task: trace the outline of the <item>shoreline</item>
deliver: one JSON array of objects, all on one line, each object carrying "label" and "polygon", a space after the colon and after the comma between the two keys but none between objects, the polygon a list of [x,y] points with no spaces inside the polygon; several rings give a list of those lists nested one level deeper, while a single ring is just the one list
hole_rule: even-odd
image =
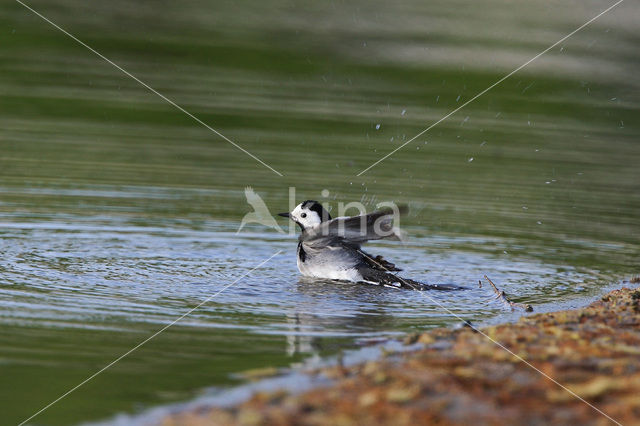
[{"label": "shoreline", "polygon": [[[284,391],[257,392],[250,399],[230,407],[202,407],[180,410],[163,416],[159,423],[165,426],[184,425],[307,424],[441,424],[556,423],[579,422],[583,424],[640,424],[640,288],[635,278],[630,286],[608,292],[587,307],[523,316],[516,322],[478,328],[466,327],[458,329],[441,328],[406,336],[404,343],[411,346],[410,350],[390,353],[377,360],[349,366],[326,367],[307,373],[309,377],[323,377],[330,380],[328,385],[296,393]],[[489,339],[509,349],[510,353]]]}]

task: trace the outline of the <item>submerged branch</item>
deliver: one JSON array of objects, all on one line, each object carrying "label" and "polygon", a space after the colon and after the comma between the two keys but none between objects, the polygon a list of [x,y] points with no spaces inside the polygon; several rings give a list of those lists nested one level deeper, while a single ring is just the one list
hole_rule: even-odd
[{"label": "submerged branch", "polygon": [[[484,277],[489,283],[493,289],[496,294],[496,298],[500,300],[507,305],[513,309],[518,308],[522,309],[527,312],[533,312],[533,307],[529,304],[525,304],[514,302],[508,299],[505,292],[498,289],[497,287],[487,275],[484,275]],[[481,283],[479,282],[479,283],[481,287]]]}]

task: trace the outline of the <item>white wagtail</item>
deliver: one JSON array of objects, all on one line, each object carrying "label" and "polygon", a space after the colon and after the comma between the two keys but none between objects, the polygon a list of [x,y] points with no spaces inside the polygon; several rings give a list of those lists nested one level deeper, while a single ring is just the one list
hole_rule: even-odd
[{"label": "white wagtail", "polygon": [[390,239],[400,239],[399,231],[393,227],[394,215],[392,209],[375,211],[367,215],[332,218],[326,209],[317,201],[307,200],[298,205],[289,213],[279,213],[279,216],[288,217],[301,227],[301,232],[297,248],[297,267],[303,275],[319,278],[357,282],[363,282],[397,288],[450,290],[458,287],[446,285],[430,285],[397,276],[393,272],[401,271],[395,265],[379,256],[373,256],[361,251],[361,244],[369,240]]}]

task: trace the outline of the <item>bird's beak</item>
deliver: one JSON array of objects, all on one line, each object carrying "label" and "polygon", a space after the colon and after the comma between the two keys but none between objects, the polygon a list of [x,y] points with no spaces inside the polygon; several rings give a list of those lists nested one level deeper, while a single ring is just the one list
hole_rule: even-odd
[{"label": "bird's beak", "polygon": [[278,213],[278,216],[289,218],[291,217],[290,213],[288,212],[284,213]]}]

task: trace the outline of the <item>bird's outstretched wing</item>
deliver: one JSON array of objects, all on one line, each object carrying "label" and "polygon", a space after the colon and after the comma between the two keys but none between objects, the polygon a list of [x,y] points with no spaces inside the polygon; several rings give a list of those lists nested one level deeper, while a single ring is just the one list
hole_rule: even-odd
[{"label": "bird's outstretched wing", "polygon": [[[305,229],[304,234],[302,238],[306,245],[312,247],[319,247],[331,245],[338,243],[349,244],[357,246],[369,240],[390,239],[402,239],[400,231],[394,227],[394,212],[390,209],[382,209],[366,215],[349,217],[339,217],[322,223],[312,228]],[[405,213],[401,209],[400,213]]]}]

